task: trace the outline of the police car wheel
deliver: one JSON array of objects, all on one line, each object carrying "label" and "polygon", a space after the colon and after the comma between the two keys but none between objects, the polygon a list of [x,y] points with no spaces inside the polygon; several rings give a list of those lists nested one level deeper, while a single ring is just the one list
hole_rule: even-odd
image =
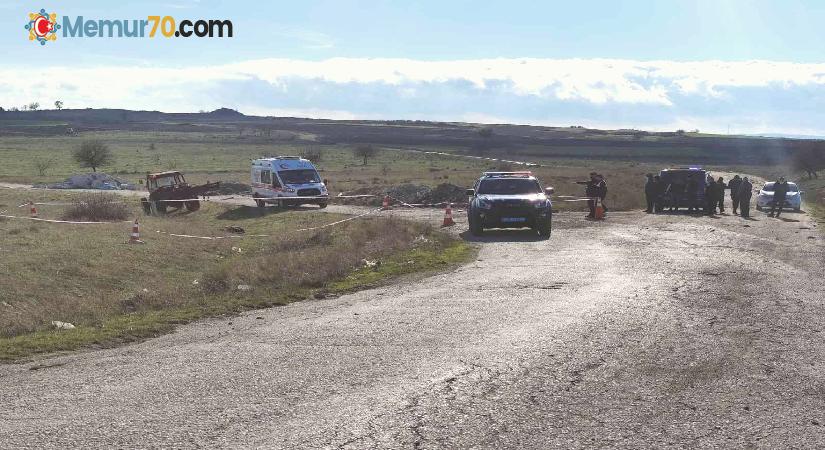
[{"label": "police car wheel", "polygon": [[481,236],[483,233],[483,226],[477,221],[479,220],[472,220],[469,224],[469,229],[471,234],[475,236]]}]

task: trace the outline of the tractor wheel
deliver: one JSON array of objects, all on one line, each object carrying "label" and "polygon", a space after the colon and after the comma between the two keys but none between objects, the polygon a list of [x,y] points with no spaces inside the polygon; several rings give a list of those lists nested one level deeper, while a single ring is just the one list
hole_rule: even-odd
[{"label": "tractor wheel", "polygon": [[260,208],[264,208],[266,205],[266,204],[263,200],[258,198],[254,198],[254,200],[256,204],[256,206]]},{"label": "tractor wheel", "polygon": [[327,207],[327,203],[319,203],[318,205],[320,209],[323,209]]},{"label": "tractor wheel", "polygon": [[158,214],[166,214],[167,210],[167,203],[163,201],[155,201],[155,207]]},{"label": "tractor wheel", "polygon": [[141,198],[140,202],[143,210],[146,215],[151,215],[151,205],[147,198]]},{"label": "tractor wheel", "polygon": [[184,203],[185,207],[188,211],[192,212],[196,211],[200,209],[200,203],[197,199],[192,201],[188,201]]}]

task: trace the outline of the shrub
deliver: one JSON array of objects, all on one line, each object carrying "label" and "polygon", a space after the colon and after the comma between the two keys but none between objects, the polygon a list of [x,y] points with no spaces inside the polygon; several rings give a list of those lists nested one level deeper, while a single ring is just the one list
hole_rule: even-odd
[{"label": "shrub", "polygon": [[125,220],[129,215],[129,211],[122,199],[115,195],[99,193],[84,195],[74,201],[72,205],[65,210],[62,216],[62,220],[83,221],[112,221]]}]

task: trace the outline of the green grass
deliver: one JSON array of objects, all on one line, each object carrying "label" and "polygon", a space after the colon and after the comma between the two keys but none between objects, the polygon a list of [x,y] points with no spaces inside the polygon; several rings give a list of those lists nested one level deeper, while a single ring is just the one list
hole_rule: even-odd
[{"label": "green grass", "polygon": [[[126,245],[130,223],[91,225],[61,225],[0,218],[0,360],[9,361],[37,354],[91,347],[107,347],[166,333],[178,323],[303,300],[319,292],[334,294],[355,290],[407,274],[441,270],[468,260],[474,248],[424,225],[377,217],[356,220],[319,232],[296,232],[292,230],[333,222],[343,216],[313,211],[260,209],[208,203],[197,213],[174,213],[164,217],[142,216],[135,199],[127,199],[132,214],[141,220],[144,245]],[[43,191],[27,192],[0,189],[0,211],[26,216],[28,209],[16,207],[27,200],[66,202],[76,194]],[[270,238],[245,237],[216,241],[176,238],[154,232],[160,230],[171,233],[211,236],[227,235],[223,228],[229,225],[242,226],[248,234],[271,234]],[[41,218],[59,218],[63,208],[55,206],[40,207]],[[54,320],[74,323],[76,330],[55,331],[49,323]],[[361,258],[381,260],[383,264],[373,269],[357,268]],[[238,284],[252,284],[252,292],[234,289]]]}]

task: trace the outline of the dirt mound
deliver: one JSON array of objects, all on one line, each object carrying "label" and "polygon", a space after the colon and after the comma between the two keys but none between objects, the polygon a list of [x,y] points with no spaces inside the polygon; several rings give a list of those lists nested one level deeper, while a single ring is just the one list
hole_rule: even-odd
[{"label": "dirt mound", "polygon": [[219,195],[231,195],[236,194],[251,193],[251,186],[243,183],[234,182],[221,181],[218,189],[214,190]]},{"label": "dirt mound", "polygon": [[135,190],[140,189],[136,186],[128,183],[105,173],[99,172],[95,172],[86,174],[76,175],[68,178],[60,183],[46,185],[51,189],[84,189],[107,190]]},{"label": "dirt mound", "polygon": [[344,202],[348,204],[371,205],[377,206],[381,204],[384,195],[388,195],[393,198],[405,203],[414,204],[439,204],[447,202],[458,203],[466,202],[466,196],[464,188],[448,183],[443,183],[434,188],[425,185],[405,184],[393,186],[388,189],[384,187],[367,187],[356,189],[347,193],[349,195],[373,195],[376,197],[361,199],[354,199]]}]

